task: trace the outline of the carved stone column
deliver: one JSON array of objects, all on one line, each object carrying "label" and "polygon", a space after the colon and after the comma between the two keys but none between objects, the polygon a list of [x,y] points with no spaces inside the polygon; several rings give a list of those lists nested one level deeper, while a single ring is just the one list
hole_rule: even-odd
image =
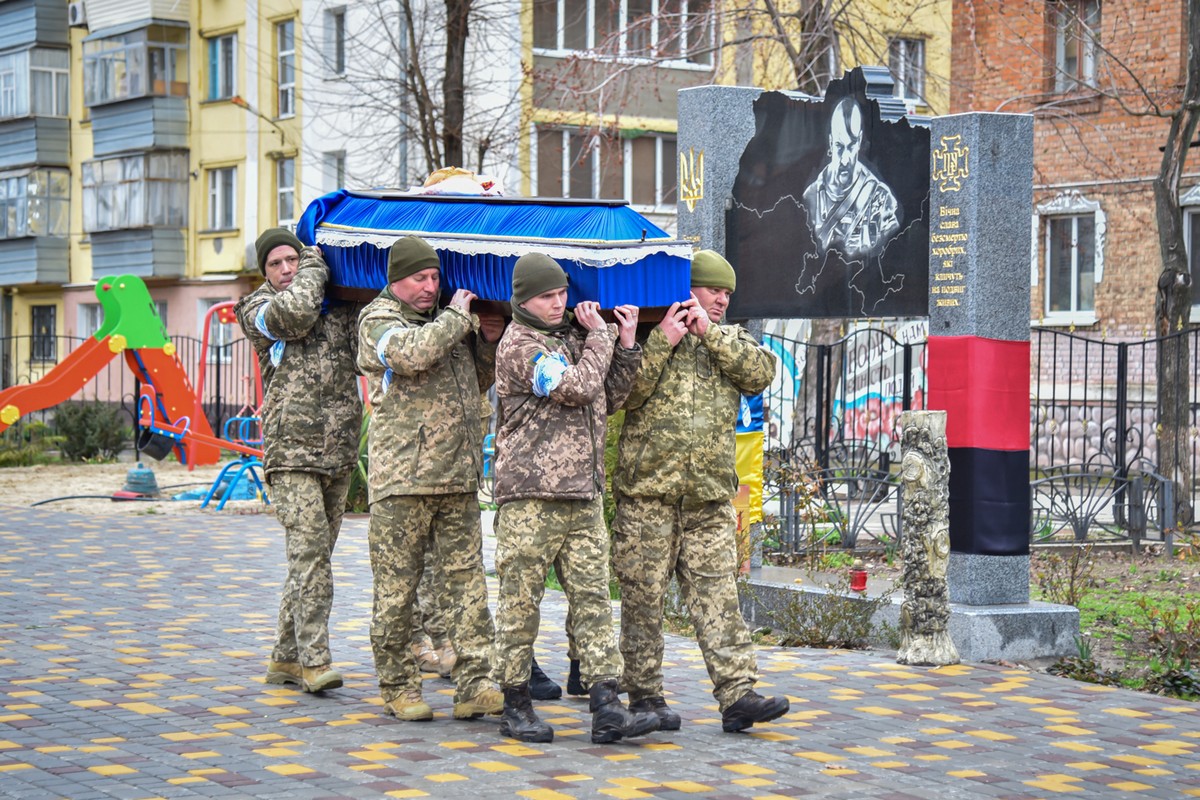
[{"label": "carved stone column", "polygon": [[903,600],[900,617],[901,642],[897,656],[898,663],[913,665],[945,665],[959,663],[959,654],[947,630],[950,611],[946,574],[950,551],[949,520],[949,462],[946,439],[946,411],[906,411],[901,415],[902,439],[901,483],[902,507]]}]

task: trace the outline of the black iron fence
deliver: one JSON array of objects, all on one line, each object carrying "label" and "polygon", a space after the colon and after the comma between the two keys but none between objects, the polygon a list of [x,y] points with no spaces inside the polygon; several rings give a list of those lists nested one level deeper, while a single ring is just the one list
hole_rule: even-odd
[{"label": "black iron fence", "polygon": [[[240,337],[223,344],[209,344],[206,351],[201,338],[178,336],[172,338],[178,356],[194,387],[198,384],[201,358],[205,359],[205,380],[200,392],[201,406],[215,434],[221,435],[226,420],[255,405],[255,356],[248,340]],[[19,384],[32,384],[44,377],[83,342],[84,338],[61,336],[52,337],[12,336],[0,338],[0,390]],[[140,391],[139,378],[127,367],[124,356],[117,354],[68,399],[75,401],[103,402],[118,406],[133,428],[137,421],[137,399]],[[53,405],[25,415],[22,419],[52,424],[55,410]],[[44,357],[49,353],[56,353],[57,361]]]},{"label": "black iron fence", "polygon": [[[1033,504],[1029,530],[1033,542],[1114,540],[1170,543],[1175,533],[1190,530],[1200,456],[1197,415],[1200,408],[1200,329],[1160,339],[1121,342],[1090,338],[1058,329],[1034,329],[1031,335],[1030,476]],[[890,547],[900,534],[900,496],[893,466],[900,456],[896,430],[901,411],[925,408],[925,341],[902,341],[885,330],[860,330],[832,344],[812,344],[776,335],[764,335],[764,343],[778,355],[783,368],[764,396],[765,448],[765,512],[774,515],[779,528],[771,538],[786,552],[800,552],[818,543],[854,546],[864,538]],[[1161,476],[1162,441],[1157,386],[1157,362],[1160,352],[1174,359],[1190,378],[1186,434],[1171,453],[1191,469],[1183,503],[1175,503],[1174,484]]]}]

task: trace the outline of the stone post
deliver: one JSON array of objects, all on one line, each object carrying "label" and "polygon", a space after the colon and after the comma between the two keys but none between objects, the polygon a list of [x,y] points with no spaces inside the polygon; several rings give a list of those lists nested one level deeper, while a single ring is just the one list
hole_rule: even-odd
[{"label": "stone post", "polygon": [[958,652],[948,632],[950,613],[946,575],[950,548],[948,504],[950,467],[945,439],[946,413],[941,411],[905,411],[900,416],[902,455],[901,467],[903,588],[904,597],[900,614],[900,645],[896,659],[901,664],[941,666],[960,662]]}]

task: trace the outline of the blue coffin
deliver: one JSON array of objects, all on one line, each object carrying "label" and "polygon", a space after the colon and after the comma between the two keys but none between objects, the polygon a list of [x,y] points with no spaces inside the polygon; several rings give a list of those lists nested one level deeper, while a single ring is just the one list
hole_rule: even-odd
[{"label": "blue coffin", "polygon": [[691,244],[674,239],[622,201],[410,195],[393,192],[339,190],[312,201],[297,224],[297,235],[304,243],[321,245],[335,285],[352,289],[380,290],[386,283],[387,257],[390,246],[403,235],[421,235],[438,251],[442,263],[444,292],[466,287],[484,300],[509,301],[513,264],[523,254],[540,251],[556,259],[569,274],[569,304],[595,299],[605,308],[627,303],[643,307],[666,306],[689,297]]}]

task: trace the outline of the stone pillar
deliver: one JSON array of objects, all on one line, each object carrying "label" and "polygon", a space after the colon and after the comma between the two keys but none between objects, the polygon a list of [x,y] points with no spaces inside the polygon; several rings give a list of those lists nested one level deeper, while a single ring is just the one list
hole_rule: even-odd
[{"label": "stone pillar", "polygon": [[950,601],[970,605],[1016,604],[1029,602],[1029,357],[1030,281],[1029,249],[1032,213],[1032,116],[1010,114],[972,113],[933,118],[931,130],[931,187],[929,336],[927,356],[928,408],[947,411],[946,437],[951,467],[949,509],[951,551],[948,572]]},{"label": "stone pillar", "polygon": [[948,632],[950,613],[947,586],[947,566],[950,549],[948,513],[949,476],[950,468],[945,437],[946,413],[941,411],[905,411],[900,416],[902,456],[901,464],[902,522],[903,601],[900,616],[901,642],[896,659],[901,664],[941,666],[960,662],[958,652]]}]

